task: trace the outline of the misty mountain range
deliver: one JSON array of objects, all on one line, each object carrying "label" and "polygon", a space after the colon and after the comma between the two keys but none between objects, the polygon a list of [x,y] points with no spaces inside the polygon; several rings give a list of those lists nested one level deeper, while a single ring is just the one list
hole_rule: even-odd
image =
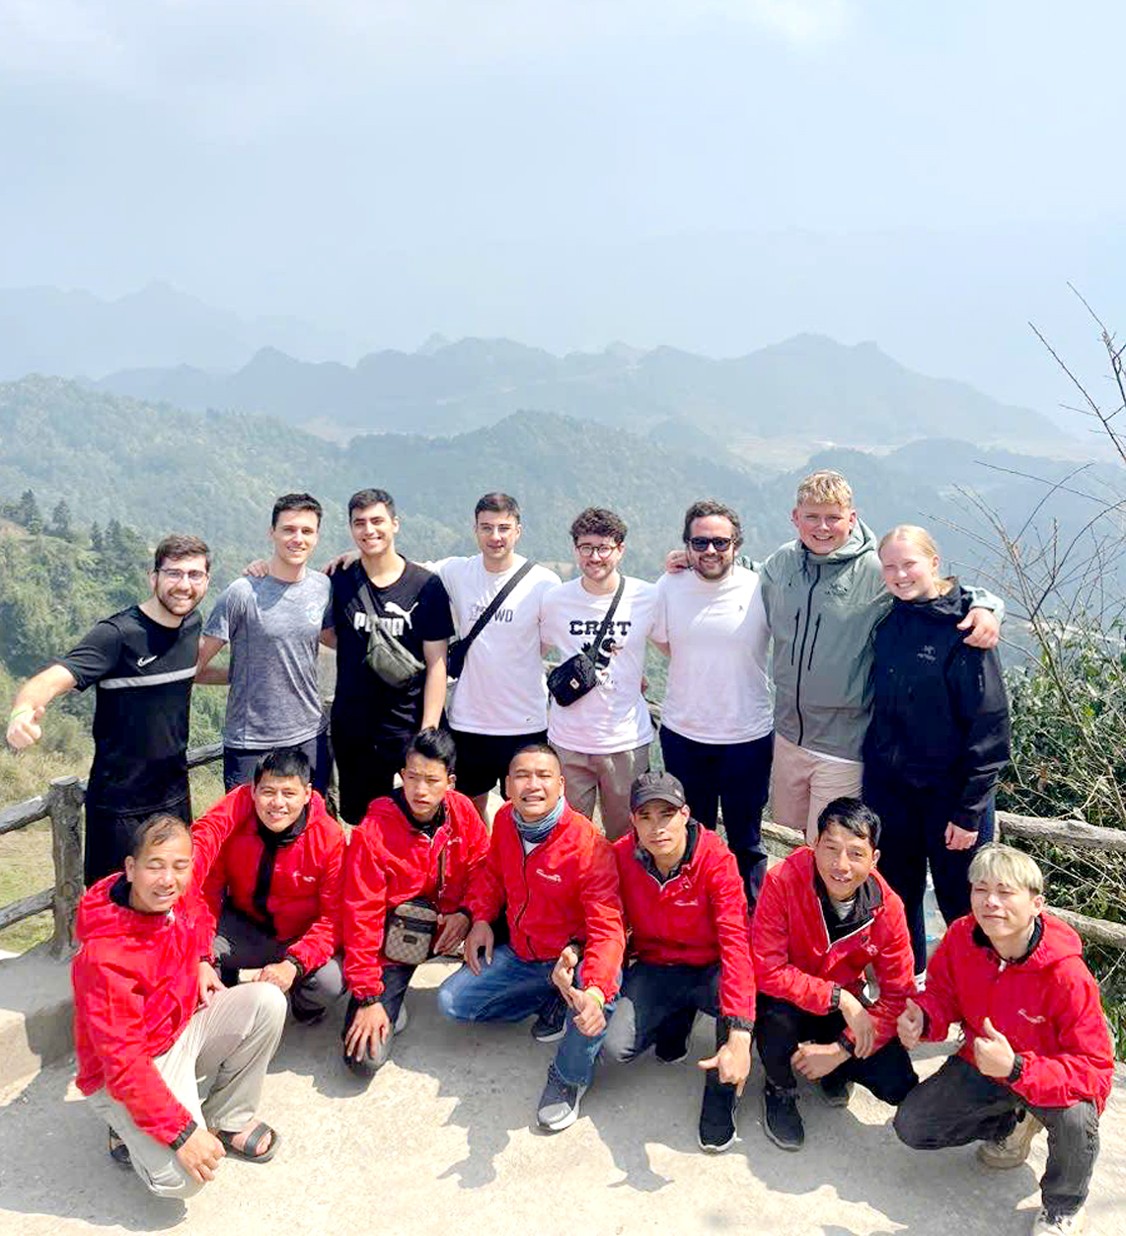
[{"label": "misty mountain range", "polygon": [[1075,445],[1050,419],[1032,410],[1005,405],[961,382],[915,374],[869,342],[848,346],[808,333],[733,359],[714,359],[666,346],[646,351],[618,343],[597,352],[572,352],[562,357],[506,339],[431,339],[415,352],[385,350],[369,353],[351,367],[336,360],[297,359],[341,352],[341,345],[307,324],[287,319],[246,321],[158,283],[132,296],[109,303],[87,294],[44,289],[0,291],[0,376],[18,378],[29,372],[84,378],[100,389],[196,411],[214,409],[268,414],[342,442],[358,432],[412,432],[444,437],[492,424],[518,411],[550,412],[631,430],[672,449],[711,455],[718,449],[767,468],[791,466],[819,447],[833,445],[886,448],[937,435],[1049,453],[1074,453]]}]

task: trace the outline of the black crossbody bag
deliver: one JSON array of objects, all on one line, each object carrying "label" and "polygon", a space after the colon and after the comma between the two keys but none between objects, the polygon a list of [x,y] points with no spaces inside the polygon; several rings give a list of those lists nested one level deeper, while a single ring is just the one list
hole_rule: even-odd
[{"label": "black crossbody bag", "polygon": [[593,653],[584,650],[577,653],[553,669],[547,677],[547,687],[556,703],[564,707],[569,706],[589,693],[597,684],[597,671],[596,660],[600,648],[610,628],[616,610],[624,590],[625,579],[622,575],[613,599],[591,646]]},{"label": "black crossbody bag", "polygon": [[361,564],[357,563],[356,568],[360,577],[357,595],[369,621],[368,644],[364,660],[371,671],[387,685],[393,688],[405,687],[419,677],[426,669],[425,663],[419,660],[398,640],[385,631],[375,611],[368,579]]},{"label": "black crossbody bag", "polygon": [[536,564],[527,559],[497,594],[475,622],[472,628],[464,638],[451,641],[447,656],[447,679],[453,681],[461,676],[469,648],[517,585]]}]

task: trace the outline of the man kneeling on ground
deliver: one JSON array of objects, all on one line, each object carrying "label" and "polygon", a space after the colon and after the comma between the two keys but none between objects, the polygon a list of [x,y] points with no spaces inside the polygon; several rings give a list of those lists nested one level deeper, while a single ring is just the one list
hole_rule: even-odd
[{"label": "man kneeling on ground", "polygon": [[328,813],[321,795],[312,789],[310,760],[301,748],[284,748],[266,753],[258,762],[251,782],[230,792],[192,825],[196,839],[216,832],[227,837],[203,885],[204,896],[219,924],[214,949],[225,985],[235,986],[241,969],[258,969],[257,981],[270,983],[289,995],[295,1020],[308,1024],[322,1019],[328,1006],[343,993],[343,976],[335,955],[338,945],[343,862],[346,845],[342,827]]},{"label": "man kneeling on ground", "polygon": [[[447,731],[425,728],[407,744],[400,788],[374,801],[350,840],[346,865],[343,920],[345,978],[351,995],[343,1032],[345,1065],[358,1076],[369,1081],[390,1056],[393,1038],[407,1025],[406,991],[418,963],[430,956],[452,954],[463,942],[470,926],[469,911],[463,908],[469,883],[488,853],[489,836],[472,800],[454,790],[456,747]],[[389,911],[398,915],[407,940],[388,921]]]},{"label": "man kneeling on ground", "polygon": [[[672,774],[651,772],[638,777],[631,787],[630,808],[633,831],[613,844],[629,935],[629,950],[636,958],[624,974],[621,994],[602,1049],[609,1059],[628,1062],[654,1044],[659,1057],[675,1060],[687,1054],[686,1040],[698,1010],[716,1018],[716,1053],[699,1064],[707,1071],[699,1123],[698,1142],[706,1152],[723,1152],[735,1139],[734,1109],[749,1072],[756,988],[748,940],[748,911],[744,887],[734,855],[718,835],[691,819],[682,784]],[[555,980],[567,996],[567,975],[561,966]]]},{"label": "man kneeling on ground", "polygon": [[[820,813],[816,846],[796,851],[768,873],[752,924],[752,946],[758,990],[756,1029],[759,1051],[765,1070],[764,1131],[779,1148],[797,1152],[804,1143],[804,1126],[797,1108],[796,1073],[818,1084],[829,1105],[846,1106],[854,1083],[858,1081],[884,1102],[897,1106],[918,1083],[908,1055],[896,1037],[896,1020],[914,986],[911,944],[902,903],[876,870],[879,818],[856,798],[837,798]],[[867,969],[873,970],[879,995],[868,1007],[860,997]]]},{"label": "man kneeling on ground", "polygon": [[[537,1013],[553,994],[552,969],[569,944],[580,954],[580,985],[569,992],[566,1025],[538,1105],[539,1126],[552,1132],[567,1128],[577,1119],[580,1099],[590,1083],[618,988],[624,949],[624,933],[616,870],[610,846],[587,818],[572,810],[563,797],[564,783],[559,758],[549,743],[533,743],[520,748],[512,758],[506,781],[508,801],[495,818],[488,857],[471,882],[467,903],[473,922],[465,943],[466,965],[443,983],[438,996],[440,1011],[458,1021],[518,1021]],[[494,946],[493,921],[505,910],[510,942]]]},{"label": "man kneeling on ground", "polygon": [[276,1132],[255,1116],[267,1067],[280,1039],[287,1007],[282,993],[269,983],[224,990],[209,958],[215,922],[195,887],[216,853],[210,838],[195,846],[187,823],[170,815],[155,815],[139,828],[123,874],[106,876],[86,893],[79,905],[76,932],[81,945],[72,966],[78,1086],[111,1127],[111,1152],[119,1162],[129,1162],[152,1193],[186,1199],[211,1180],[225,1153],[262,1163],[273,1157],[280,1140]]},{"label": "man kneeling on ground", "polygon": [[1013,1168],[1025,1162],[1037,1131],[1048,1128],[1048,1163],[1040,1183],[1042,1206],[1032,1227],[1034,1236],[1062,1236],[1083,1231],[1083,1211],[1098,1150],[1098,1120],[1112,1087],[1114,1059],[1097,985],[1083,961],[1081,940],[1070,927],[1044,911],[1043,876],[1032,858],[1009,846],[992,845],[981,848],[969,868],[972,914],[953,922],[928,965],[926,990],[908,1003],[898,1022],[899,1038],[908,1049],[922,1041],[944,1041],[952,1024],[960,1022],[965,1039],[960,1050],[906,1099],[895,1117],[895,1131],[906,1144],[918,1150],[959,1146],[982,1138],[977,1157],[989,1168]]}]

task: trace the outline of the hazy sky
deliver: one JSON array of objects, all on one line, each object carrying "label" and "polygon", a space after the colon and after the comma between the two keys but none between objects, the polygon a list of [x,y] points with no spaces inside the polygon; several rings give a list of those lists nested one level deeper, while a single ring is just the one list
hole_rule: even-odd
[{"label": "hazy sky", "polygon": [[1086,347],[1087,326],[1064,286],[1072,278],[1109,320],[1126,327],[1126,162],[1120,157],[1126,5],[1107,2],[799,0],[0,0],[0,287],[50,283],[116,297],[156,278],[243,314],[289,313],[347,332],[351,350],[416,345],[428,334],[502,334],[555,349],[598,347],[615,338],[732,355],[808,328],[851,342],[871,338],[915,368],[976,381],[997,395],[1047,405],[1055,400],[1054,376],[1028,337],[1032,316],[1071,350]]}]

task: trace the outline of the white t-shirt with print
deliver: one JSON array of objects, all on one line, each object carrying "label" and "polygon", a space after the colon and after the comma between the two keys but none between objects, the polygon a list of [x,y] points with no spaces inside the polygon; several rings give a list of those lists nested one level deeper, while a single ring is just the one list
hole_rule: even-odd
[{"label": "white t-shirt with print", "polygon": [[653,639],[670,647],[667,685],[661,722],[683,737],[711,744],[744,742],[763,737],[772,731],[772,707],[767,666],[769,633],[758,573],[738,565],[721,581],[703,580],[693,570],[664,575],[657,583],[657,608]]},{"label": "white t-shirt with print", "polygon": [[[557,574],[537,564],[523,577],[472,644],[467,654],[464,671],[454,688],[447,713],[451,728],[480,734],[499,735],[533,733],[547,728],[547,695],[539,635],[539,618],[542,595],[561,582]],[[452,557],[427,565],[438,573],[449,595],[457,635],[464,639],[480,615],[526,559],[516,554],[513,567],[505,573],[489,573],[480,554],[468,558]]]},{"label": "white t-shirt with print", "polygon": [[[566,749],[587,754],[612,754],[634,749],[653,740],[653,728],[648,708],[641,691],[647,640],[656,615],[656,585],[628,576],[608,632],[596,656],[597,684],[589,693],[568,707],[549,701],[548,740]],[[593,595],[583,587],[581,575],[544,594],[541,615],[541,642],[559,650],[564,660],[585,649],[596,655],[591,646],[615,594]]]}]

